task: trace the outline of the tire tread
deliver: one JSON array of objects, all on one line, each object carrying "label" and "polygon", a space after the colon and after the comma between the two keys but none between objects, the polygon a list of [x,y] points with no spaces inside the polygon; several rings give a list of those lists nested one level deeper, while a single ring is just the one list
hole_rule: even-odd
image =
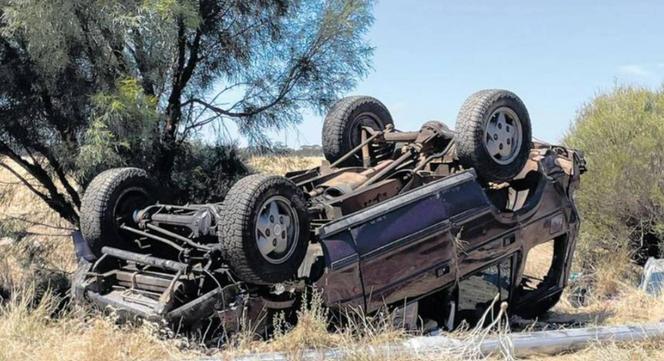
[{"label": "tire tread", "polygon": [[[531,135],[530,120],[525,106],[519,97],[510,91],[498,89],[487,89],[476,92],[466,99],[458,114],[456,125],[456,150],[458,159],[463,166],[474,168],[480,178],[486,181],[498,182],[507,181],[513,177],[523,168],[531,148]],[[484,127],[485,117],[495,103],[503,99],[508,99],[516,104],[525,115],[525,119],[520,119],[524,135],[519,155],[515,161],[507,165],[500,165],[489,158],[483,148]]]},{"label": "tire tread", "polygon": [[118,187],[122,184],[133,178],[149,179],[145,170],[138,168],[127,168],[116,168],[107,170],[96,176],[88,186],[83,196],[82,200],[80,216],[80,224],[81,232],[84,238],[88,243],[93,253],[98,257],[101,253],[101,248],[106,245],[107,237],[104,233],[104,224],[107,211],[111,201],[111,198]]},{"label": "tire tread", "polygon": [[[377,109],[382,109],[387,115],[389,119],[381,119],[385,124],[383,125],[393,124],[392,118],[384,104],[375,98],[368,96],[348,96],[340,100],[334,104],[326,116],[324,121],[322,135],[322,146],[324,155],[327,160],[332,163],[339,159],[352,149],[345,141],[344,134],[346,130],[346,126],[352,114],[357,108],[368,105]],[[349,161],[343,162],[348,165]]]},{"label": "tire tread", "polygon": [[[221,243],[222,253],[233,270],[240,278],[247,282],[257,284],[271,284],[276,282],[271,278],[254,268],[246,248],[245,242],[249,240],[253,241],[254,235],[249,231],[253,229],[252,212],[262,194],[268,189],[282,187],[291,187],[295,190],[298,198],[304,199],[304,193],[286,178],[278,176],[261,174],[255,174],[240,179],[229,191],[221,207],[221,219],[219,233]],[[301,220],[305,225],[308,230],[308,222]]]}]

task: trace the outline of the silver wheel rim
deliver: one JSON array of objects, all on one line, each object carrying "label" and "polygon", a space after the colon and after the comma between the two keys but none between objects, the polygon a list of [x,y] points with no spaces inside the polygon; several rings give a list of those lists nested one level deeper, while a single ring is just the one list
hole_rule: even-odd
[{"label": "silver wheel rim", "polygon": [[522,144],[522,128],[520,120],[516,113],[512,109],[505,107],[501,107],[493,112],[486,124],[483,140],[483,144],[487,152],[496,163],[503,165],[507,165],[514,161],[517,157]]},{"label": "silver wheel rim", "polygon": [[299,222],[297,214],[288,199],[282,196],[272,196],[265,201],[260,207],[255,224],[255,235],[258,249],[264,259],[273,264],[281,264],[288,260],[295,250],[297,246],[299,238]]}]

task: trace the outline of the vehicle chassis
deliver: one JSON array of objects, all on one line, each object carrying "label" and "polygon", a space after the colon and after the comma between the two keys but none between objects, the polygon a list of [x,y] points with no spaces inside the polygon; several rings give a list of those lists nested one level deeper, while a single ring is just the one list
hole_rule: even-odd
[{"label": "vehicle chassis", "polygon": [[[268,311],[292,310],[307,287],[319,289],[326,305],[334,309],[344,306],[357,306],[371,313],[384,306],[403,309],[440,294],[446,303],[458,296],[458,286],[463,277],[508,257],[512,265],[510,293],[504,298],[515,312],[559,297],[568,277],[578,228],[578,217],[572,197],[586,164],[579,152],[543,143],[534,143],[526,167],[514,181],[498,184],[481,182],[473,169],[464,168],[456,159],[454,133],[439,122],[428,122],[417,132],[399,132],[388,126],[383,130],[362,127],[360,144],[331,164],[325,161],[318,167],[286,174],[306,195],[310,220],[309,248],[295,278],[269,285],[250,284],[237,278],[219,246],[220,204],[169,205],[157,203],[135,211],[130,222],[120,224],[122,231],[133,236],[132,250],[104,246],[100,257],[90,257],[74,285],[75,296],[103,307],[109,306],[128,316],[194,327],[215,317],[226,332],[238,331],[247,321],[256,322]],[[530,249],[553,238],[555,242],[552,266],[542,286],[530,290],[522,286],[524,265]],[[391,158],[375,150],[386,145],[395,145],[397,155]],[[88,246],[80,237],[75,244],[79,255],[91,255]],[[339,166],[351,157],[359,157],[362,166]],[[443,322],[451,316],[447,305],[443,303]],[[514,195],[524,190],[530,193],[519,202]]]}]

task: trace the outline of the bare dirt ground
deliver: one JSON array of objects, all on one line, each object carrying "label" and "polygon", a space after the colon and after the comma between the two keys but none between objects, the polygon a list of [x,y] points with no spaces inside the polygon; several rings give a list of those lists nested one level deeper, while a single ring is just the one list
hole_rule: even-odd
[{"label": "bare dirt ground", "polygon": [[[259,341],[249,332],[238,336],[224,349],[208,349],[191,340],[171,334],[156,325],[148,324],[130,326],[116,324],[114,317],[87,310],[63,308],[59,296],[46,294],[40,303],[34,302],[36,292],[40,296],[44,289],[44,273],[66,275],[75,269],[74,251],[69,237],[72,227],[57,217],[5,171],[0,169],[0,224],[8,224],[25,229],[27,237],[18,244],[5,232],[0,234],[0,285],[11,290],[11,299],[0,304],[0,361],[41,360],[150,360],[189,359],[205,356],[229,357],[236,354],[264,351],[284,351],[296,355],[303,348],[345,347],[354,350],[358,345],[379,344],[409,337],[384,318],[358,316],[356,323],[341,331],[328,332],[324,310],[318,302],[301,311],[300,323],[294,328],[287,325],[269,341]],[[607,266],[591,269],[576,269],[594,280],[596,288],[583,307],[574,307],[567,296],[543,319],[534,324],[531,320],[523,323],[525,328],[541,329],[585,325],[607,325],[658,322],[664,319],[664,298],[651,297],[637,290],[638,273],[625,255],[615,255],[615,259],[607,260]],[[581,351],[554,357],[535,357],[530,359],[553,360],[640,360],[664,359],[664,341],[630,344],[594,344]],[[287,171],[305,168],[319,164],[320,157],[259,157],[249,160],[252,167],[263,172],[281,174]],[[545,246],[528,271],[537,275],[547,265],[548,250]],[[442,354],[435,359],[466,360],[468,355]],[[354,352],[352,359],[371,360],[370,355]],[[403,359],[421,359],[415,355]]]}]

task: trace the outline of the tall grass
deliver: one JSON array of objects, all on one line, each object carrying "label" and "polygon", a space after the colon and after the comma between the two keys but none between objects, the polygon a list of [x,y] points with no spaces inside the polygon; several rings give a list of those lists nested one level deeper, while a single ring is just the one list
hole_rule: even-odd
[{"label": "tall grass", "polygon": [[0,360],[16,361],[29,360],[39,361],[44,360],[79,361],[83,360],[98,361],[133,360],[165,360],[181,355],[176,342],[169,342],[159,339],[157,332],[147,324],[141,327],[118,327],[111,318],[99,316],[93,317],[80,310],[58,311],[60,299],[52,294],[45,294],[35,306],[34,302],[35,292],[33,285],[13,292],[11,300],[0,305]]},{"label": "tall grass", "polygon": [[[4,197],[11,197],[10,206],[0,209],[0,221],[12,219],[34,234],[26,237],[19,243],[0,245],[0,283],[10,290],[11,298],[0,302],[0,361],[45,360],[158,360],[194,358],[204,356],[224,358],[247,353],[281,351],[297,358],[304,348],[321,349],[339,346],[348,350],[348,359],[359,360],[386,359],[367,348],[403,340],[412,335],[395,326],[387,313],[366,315],[359,311],[348,311],[346,327],[330,329],[328,322],[329,311],[316,294],[298,313],[299,322],[292,326],[277,318],[279,329],[269,341],[259,340],[251,331],[237,335],[222,349],[206,349],[189,340],[170,335],[155,325],[118,325],[112,316],[81,309],[62,308],[62,295],[43,291],[48,287],[54,288],[54,284],[41,282],[48,274],[73,272],[75,259],[71,241],[65,237],[67,230],[51,228],[30,222],[46,223],[67,228],[57,217],[44,208],[41,202],[19,185],[15,184],[7,174],[0,172],[0,187],[5,187]],[[554,309],[553,317],[576,319],[588,324],[620,324],[658,321],[664,319],[664,299],[651,297],[637,290],[635,286],[638,277],[627,252],[611,252],[603,257],[604,262],[596,262],[586,269],[576,268],[584,274],[577,286],[591,289],[584,307],[575,307],[565,300]],[[453,336],[463,341],[465,347],[438,351],[437,357],[431,354],[395,355],[394,359],[412,360],[435,359],[482,359],[475,346],[489,334],[498,335],[505,341],[505,350],[509,350],[509,334],[504,315],[492,327],[460,331]],[[594,359],[629,359],[626,355],[635,355],[635,360],[663,357],[659,343],[643,343],[636,345],[594,345],[586,350],[562,357],[569,360]],[[317,166],[322,160],[316,157],[256,157],[249,161],[255,170],[276,174]],[[490,357],[496,359],[510,359],[510,352]],[[16,216],[28,222],[16,221]]]},{"label": "tall grass", "polygon": [[[409,336],[422,335],[416,330],[407,332],[396,322],[398,318],[394,313],[385,311],[367,315],[359,308],[342,311],[343,325],[330,330],[329,311],[323,304],[320,294],[314,293],[313,297],[302,306],[298,313],[298,323],[293,326],[287,325],[277,330],[271,339],[264,341],[248,341],[244,339],[219,355],[241,357],[248,354],[263,353],[277,353],[294,360],[301,359],[305,352],[319,352],[319,355],[331,348],[335,350],[335,354],[345,360],[363,360],[372,361],[377,360],[481,360],[490,359],[513,360],[513,354],[506,310],[508,304],[502,304],[497,315],[493,313],[493,304],[484,314],[477,326],[471,329],[463,328],[455,332],[451,336],[449,345],[430,348],[402,347]],[[482,355],[479,345],[489,336],[495,336],[500,340],[502,346],[499,352],[494,355]]]}]

